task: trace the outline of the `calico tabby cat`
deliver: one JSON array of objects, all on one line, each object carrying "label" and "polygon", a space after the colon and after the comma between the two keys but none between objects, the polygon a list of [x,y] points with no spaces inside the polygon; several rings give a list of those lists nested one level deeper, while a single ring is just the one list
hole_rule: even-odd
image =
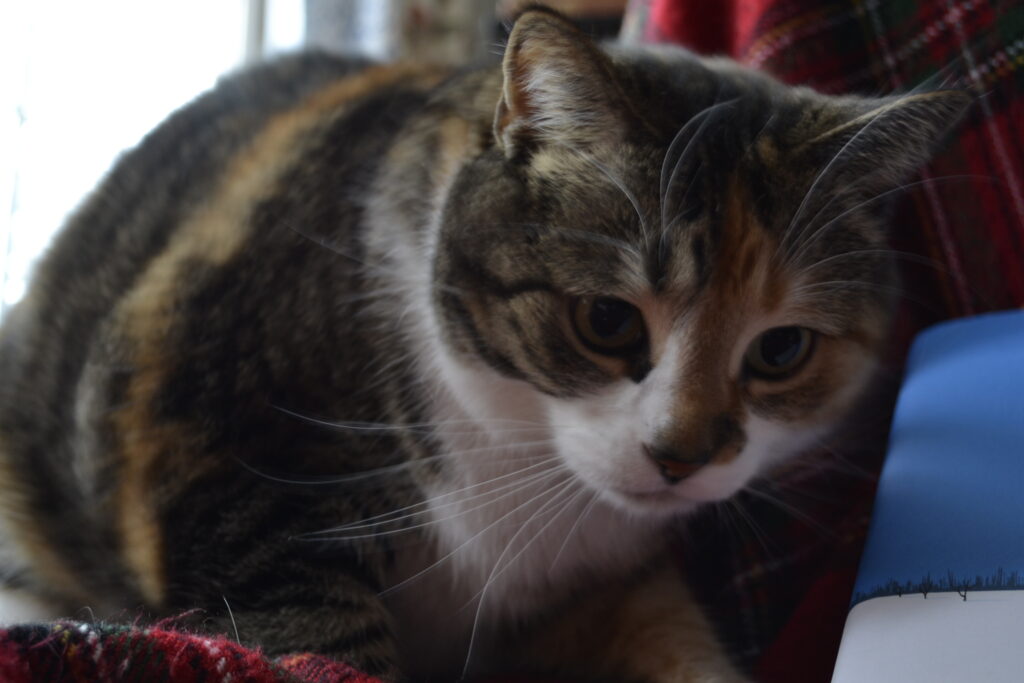
[{"label": "calico tabby cat", "polygon": [[168,120],[122,160],[76,214],[37,269],[29,294],[6,319],[0,339],[0,544],[6,588],[54,616],[82,609],[126,619],[192,613],[196,628],[231,634],[270,653],[312,651],[343,658],[383,677],[444,680],[493,670],[565,672],[592,678],[652,681],[743,681],[663,556],[665,528],[699,506],[723,500],[833,429],[863,391],[887,331],[892,263],[885,250],[883,197],[917,167],[970,101],[962,91],[938,91],[885,99],[833,98],[786,86],[724,60],[701,60],[680,49],[597,47],[556,13],[535,7],[516,21],[501,66],[452,73],[424,67],[368,66],[315,54],[289,58],[227,80]]}]

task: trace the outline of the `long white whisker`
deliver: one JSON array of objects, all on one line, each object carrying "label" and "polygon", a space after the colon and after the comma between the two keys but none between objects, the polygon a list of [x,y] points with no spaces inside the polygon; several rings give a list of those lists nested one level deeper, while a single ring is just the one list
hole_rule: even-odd
[{"label": "long white whisker", "polygon": [[[284,477],[268,473],[257,469],[238,458],[239,464],[247,470],[265,479],[285,484],[306,485],[314,486],[333,485],[363,481],[390,474],[448,458],[480,453],[496,452],[521,448],[550,445],[557,440],[549,438],[543,440],[491,445],[457,451],[452,451],[344,475],[312,478]],[[521,456],[509,456],[504,460],[521,459],[533,459],[540,456],[525,455]]]},{"label": "long white whisker", "polygon": [[226,596],[222,595],[222,599],[227,609],[233,628],[236,642],[240,644],[240,638],[238,628],[231,608]]},{"label": "long white whisker", "polygon": [[[685,216],[685,209],[678,213],[666,224],[663,223],[663,227],[661,236],[662,244],[664,248],[664,243],[670,236],[672,231],[676,226]],[[678,204],[684,207],[691,193],[696,185],[695,183],[691,183],[687,187],[682,199]],[[703,165],[703,162],[698,162],[694,172],[694,178],[696,178],[700,172]]]},{"label": "long white whisker", "polygon": [[[659,194],[661,205],[664,206],[668,188],[668,177],[669,179],[668,167],[671,159],[672,159],[677,146],[685,139],[684,136],[694,124],[696,126],[705,114],[715,103],[707,107],[688,119],[679,129],[673,137],[669,145],[663,158],[659,178]],[[661,218],[664,224],[664,211]],[[673,170],[675,167],[675,163],[673,163]]]},{"label": "long white whisker", "polygon": [[571,479],[557,489],[555,493],[536,510],[510,539],[496,561],[482,588],[469,602],[477,601],[477,605],[472,626],[462,678],[466,678],[469,671],[480,620],[488,589],[493,584],[494,580],[520,556],[566,508],[563,506],[512,558],[508,563],[502,565],[504,558],[521,534],[527,530],[534,520],[538,518],[567,492],[571,491],[576,480]]},{"label": "long white whisker", "polygon": [[[398,528],[359,534],[351,534],[319,535],[312,538],[313,534],[294,537],[296,540],[312,542],[348,541],[389,536],[408,533],[414,530],[434,526],[460,517],[471,512],[481,509],[518,493],[525,489],[530,485],[558,473],[556,470],[537,474],[525,480],[516,482],[512,485],[513,489],[499,496],[491,498],[480,504],[445,517],[428,519],[427,521]],[[406,517],[419,517],[424,513],[418,513]],[[319,534],[324,534],[324,532],[315,532]],[[371,527],[377,525],[365,525]]]},{"label": "long white whisker", "polygon": [[765,552],[766,556],[770,556],[778,554],[778,549],[773,550],[770,544],[769,539],[764,532],[742,505],[741,501],[734,497],[726,500],[727,503],[739,519],[743,521],[752,532],[754,537]]},{"label": "long white whisker", "polygon": [[665,219],[668,212],[668,195],[675,183],[678,174],[707,126],[711,120],[713,114],[724,108],[737,103],[738,97],[733,99],[717,103],[703,110],[692,118],[686,125],[684,129],[692,124],[695,120],[700,119],[700,123],[694,135],[690,138],[675,164],[672,172],[667,182],[663,186],[661,213],[663,230],[666,223]]},{"label": "long white whisker", "polygon": [[847,140],[817,175],[808,188],[783,234],[783,238],[779,244],[787,244],[787,249],[791,248],[791,244],[800,242],[807,227],[806,224],[800,231],[795,241],[789,241],[791,233],[803,214],[809,201],[820,183],[848,149],[877,122],[883,117],[877,116],[872,119]]},{"label": "long white whisker", "polygon": [[831,280],[829,281],[814,282],[799,286],[791,290],[791,295],[795,296],[804,293],[824,289],[829,290],[840,291],[844,289],[866,289],[900,295],[906,294],[901,288],[893,286],[883,285],[873,282],[858,280]]},{"label": "long white whisker", "polygon": [[831,538],[836,538],[835,531],[823,525],[812,517],[790,504],[777,497],[759,489],[752,487],[747,487],[744,491],[748,494],[766,501],[772,504],[825,535]]},{"label": "long white whisker", "polygon": [[333,303],[338,304],[352,303],[390,295],[412,292],[416,290],[411,286],[402,286],[400,287],[386,287],[373,290],[366,292],[357,293],[333,299]]},{"label": "long white whisker", "polygon": [[619,179],[603,164],[596,159],[590,154],[576,150],[570,147],[564,148],[576,155],[596,168],[627,198],[637,216],[641,226],[641,230],[645,239],[645,243],[649,243],[650,232],[639,203],[634,193],[627,188],[623,182]]},{"label": "long white whisker", "polygon": [[[379,593],[382,597],[391,594],[419,578],[449,559],[468,545],[493,528],[498,525],[523,508],[531,504],[536,500],[551,492],[550,486],[538,494],[517,506],[507,513],[488,525],[432,564],[409,577]],[[559,470],[548,474],[553,477],[559,474],[565,474],[564,470]]]},{"label": "long white whisker", "polygon": [[564,493],[571,490],[574,480],[570,480],[560,489],[558,494],[539,509],[531,517],[510,540],[503,552],[496,562],[484,587],[473,596],[467,603],[471,603],[479,597],[480,601],[478,607],[483,604],[485,593],[489,585],[512,566],[518,558],[526,552],[530,546],[540,538],[545,530],[563,514],[581,496],[588,491],[582,488],[562,501],[561,506],[541,528],[507,561],[502,564],[503,555],[513,547],[518,535],[526,530],[531,523],[550,507],[554,506]]},{"label": "long white whisker", "polygon": [[[373,518],[368,518],[357,523],[343,525],[335,528],[305,534],[302,536],[319,540],[327,540],[351,537],[331,536],[326,535],[368,528],[372,528],[394,523],[406,519],[417,518],[431,510],[436,512],[445,508],[461,505],[467,502],[483,498],[488,499],[482,504],[469,508],[458,514],[415,526],[406,527],[390,532],[379,533],[396,533],[455,518],[466,512],[475,511],[516,493],[530,484],[543,478],[556,468],[551,468],[547,470],[532,474],[523,478],[474,495],[438,505],[430,504],[443,497],[451,497],[451,492],[416,505],[424,507],[415,512],[370,522]],[[512,489],[510,492],[497,496],[493,494]],[[404,512],[415,506],[409,506],[399,511]],[[554,462],[554,457],[546,462]]]},{"label": "long white whisker", "polygon": [[501,475],[432,497],[414,504],[317,532],[310,532],[306,535],[329,533],[348,530],[359,525],[379,525],[393,522],[396,515],[402,515],[414,510],[425,509],[433,506],[443,507],[451,504],[435,505],[440,501],[454,497],[456,503],[475,498],[482,495],[489,495],[494,492],[522,483],[518,480],[495,489],[487,489],[482,493],[466,499],[457,497],[470,491],[491,485],[502,480],[518,477],[558,460],[557,456],[551,456],[543,459],[538,462]]},{"label": "long white whisker", "polygon": [[548,570],[549,576],[558,562],[558,561],[573,535],[598,501],[600,496],[599,492],[595,491],[592,495],[588,503],[582,508],[581,512],[574,523],[567,532],[566,537],[560,546]]},{"label": "long white whisker", "polygon": [[832,263],[846,259],[870,255],[889,256],[930,266],[943,271],[942,264],[933,259],[908,252],[904,252],[883,248],[874,249],[860,249],[843,252],[832,255],[801,268],[801,272],[806,274]]},{"label": "long white whisker", "polygon": [[282,406],[274,405],[272,407],[291,416],[313,424],[351,431],[367,431],[382,432],[423,430],[429,432],[440,426],[459,425],[517,424],[524,425],[529,425],[538,429],[551,426],[544,422],[514,419],[496,418],[485,420],[471,419],[456,419],[438,422],[409,423],[405,424],[383,423],[360,421],[337,421],[327,420],[306,415],[296,412]]},{"label": "long white whisker", "polygon": [[[520,492],[533,482],[544,478],[545,473],[540,473],[528,479],[514,483],[514,489],[498,496],[491,497],[492,491],[487,492],[487,499],[482,503],[447,516],[436,518],[431,518],[426,521],[414,524],[404,525],[399,528],[374,531],[369,533],[345,534],[339,532],[329,535],[325,532],[315,532],[316,536],[310,535],[294,537],[295,540],[315,542],[350,541],[409,533],[416,530],[442,524],[470,513],[484,508]],[[361,528],[372,528],[411,517],[420,517],[426,512],[420,512],[375,524],[347,528],[343,531],[357,530]],[[446,505],[449,506],[463,502],[457,501]]]},{"label": "long white whisker", "polygon": [[[974,175],[952,175],[925,179],[905,184],[878,194],[866,200],[862,201],[834,216],[815,230],[811,236],[797,247],[796,251],[786,258],[787,263],[798,262],[800,258],[815,241],[830,227],[848,215],[866,206],[884,199],[897,193],[904,192],[915,187],[937,182],[953,182],[976,181],[980,179],[986,179],[999,183],[998,179]],[[808,225],[812,225],[814,221],[826,207],[822,207],[811,219]]]},{"label": "long white whisker", "polygon": [[833,293],[840,293],[846,290],[862,289],[881,293],[911,301],[934,313],[941,313],[933,302],[927,301],[913,295],[909,292],[896,286],[878,284],[873,282],[852,280],[831,280],[833,281],[814,282],[797,287],[790,291],[790,295],[795,299],[804,296],[808,298],[814,298],[814,293],[820,292],[824,294]]}]

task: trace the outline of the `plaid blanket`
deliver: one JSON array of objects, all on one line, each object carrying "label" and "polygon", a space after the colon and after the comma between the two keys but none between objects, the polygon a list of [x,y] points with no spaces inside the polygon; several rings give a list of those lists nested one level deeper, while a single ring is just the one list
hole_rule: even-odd
[{"label": "plaid blanket", "polygon": [[41,681],[57,683],[88,683],[120,681],[194,683],[378,683],[377,679],[359,672],[345,664],[309,654],[298,654],[272,660],[225,637],[208,638],[162,626],[144,628],[124,625],[94,624],[61,621],[45,625],[23,625],[0,631],[0,681],[7,683],[33,683]]},{"label": "plaid blanket", "polygon": [[[971,88],[980,98],[954,138],[900,199],[894,219],[893,245],[902,254],[904,287],[903,308],[889,366],[892,388],[897,386],[904,351],[915,331],[938,320],[1024,306],[1024,4],[1016,0],[698,0],[631,0],[624,25],[625,40],[680,43],[704,54],[724,54],[795,84],[806,84],[828,93],[890,94],[929,84]],[[832,472],[784,487],[791,493],[773,501],[745,500],[745,519],[724,533],[718,520],[704,521],[686,543],[701,550],[688,572],[730,641],[763,682],[828,682],[870,513],[874,477],[880,469],[889,405],[881,398],[871,414],[873,425],[819,457]]]},{"label": "plaid blanket", "polygon": [[[894,246],[904,254],[905,301],[889,374],[895,388],[904,349],[915,331],[937,320],[1024,305],[1024,97],[1024,5],[1017,0],[834,0],[631,0],[624,31],[633,40],[679,42],[705,53],[728,54],[792,83],[806,83],[826,92],[891,93],[929,81],[970,87],[982,96],[956,137],[901,200],[894,222]],[[875,474],[881,465],[891,391],[856,428],[856,438],[842,441],[820,458],[827,471],[797,474],[781,484],[773,500],[745,497],[736,516],[713,513],[697,520],[680,545],[680,559],[730,645],[764,682],[823,683],[829,680],[869,515]],[[59,622],[0,630],[0,680],[7,681],[307,681],[375,681],[343,664],[304,654],[271,660],[226,638],[209,639],[165,627],[144,628]]]}]

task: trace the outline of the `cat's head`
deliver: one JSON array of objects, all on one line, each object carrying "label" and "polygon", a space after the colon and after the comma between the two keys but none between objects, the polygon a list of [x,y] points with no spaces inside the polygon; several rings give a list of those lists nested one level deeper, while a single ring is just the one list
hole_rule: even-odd
[{"label": "cat's head", "polygon": [[510,35],[490,144],[456,176],[444,207],[434,269],[436,309],[446,343],[468,381],[461,390],[467,405],[492,406],[533,403],[551,426],[557,453],[567,467],[608,499],[638,513],[671,514],[731,496],[762,471],[806,448],[838,424],[867,385],[887,332],[894,286],[884,218],[887,198],[922,162],[971,101],[962,91],[938,91],[885,99],[829,98],[805,89],[791,88],[725,61],[702,61],[678,49],[602,50],[553,13],[533,10],[519,19]]}]

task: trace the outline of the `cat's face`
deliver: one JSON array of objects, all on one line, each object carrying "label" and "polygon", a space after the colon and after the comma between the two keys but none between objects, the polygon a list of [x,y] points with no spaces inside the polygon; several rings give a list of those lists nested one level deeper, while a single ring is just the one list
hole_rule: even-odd
[{"label": "cat's face", "polygon": [[568,468],[607,499],[639,514],[672,514],[730,496],[767,468],[815,443],[842,419],[870,379],[887,328],[892,276],[877,195],[893,188],[923,158],[934,137],[954,118],[966,99],[959,95],[926,94],[897,103],[833,101],[726,67],[709,69],[685,55],[608,59],[545,13],[514,30],[505,63],[505,91],[496,116],[494,145],[461,171],[446,203],[435,271],[439,285],[435,295],[448,344],[474,368],[523,381],[545,413],[558,455]]}]

